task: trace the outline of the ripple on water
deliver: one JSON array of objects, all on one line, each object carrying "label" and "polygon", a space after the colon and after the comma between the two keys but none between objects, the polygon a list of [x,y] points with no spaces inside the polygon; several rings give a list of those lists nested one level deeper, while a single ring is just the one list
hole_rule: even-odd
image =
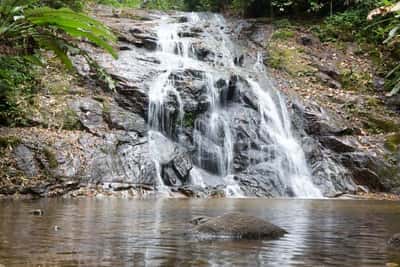
[{"label": "ripple on water", "polygon": [[[216,200],[97,200],[83,199],[81,200],[42,200],[34,202],[0,202],[0,263],[10,266],[26,265],[91,266],[185,266],[189,265],[210,266],[232,265],[237,266],[382,266],[389,262],[400,262],[398,253],[386,249],[386,240],[393,234],[400,231],[400,215],[397,202],[305,200],[226,199]],[[239,211],[265,219],[286,229],[290,233],[278,240],[270,241],[194,240],[183,234],[188,228],[187,222],[193,217],[201,215],[214,216],[230,211]],[[38,207],[46,212],[44,217],[30,216],[29,211]],[[59,230],[54,232],[54,225],[59,226]]]}]

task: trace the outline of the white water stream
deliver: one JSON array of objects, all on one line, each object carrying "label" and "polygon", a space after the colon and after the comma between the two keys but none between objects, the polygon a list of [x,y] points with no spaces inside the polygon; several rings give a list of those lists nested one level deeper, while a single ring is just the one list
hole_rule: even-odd
[{"label": "white water stream", "polygon": [[[322,197],[321,191],[312,183],[310,171],[306,161],[304,151],[293,135],[290,120],[284,99],[274,88],[268,77],[260,56],[255,63],[253,72],[257,75],[243,75],[243,73],[249,73],[234,65],[233,45],[229,37],[223,30],[227,27],[223,17],[218,15],[208,16],[206,20],[201,18],[198,14],[191,13],[187,25],[201,27],[214,27],[218,34],[206,32],[209,42],[215,42],[218,55],[212,63],[201,62],[194,58],[194,51],[190,38],[180,38],[179,32],[182,25],[169,16],[162,17],[157,31],[158,39],[158,50],[152,55],[160,60],[163,71],[150,86],[149,99],[149,116],[148,121],[150,129],[149,134],[150,151],[158,168],[158,177],[159,189],[165,190],[160,169],[164,148],[157,140],[157,135],[162,134],[167,137],[171,138],[177,121],[181,123],[184,117],[184,104],[179,92],[174,87],[174,82],[171,77],[173,71],[188,69],[195,69],[205,73],[202,78],[205,85],[210,104],[207,121],[200,132],[200,126],[196,120],[193,136],[193,141],[198,147],[197,152],[193,159],[196,165],[191,173],[191,183],[203,187],[207,186],[211,178],[214,184],[225,184],[227,196],[241,196],[242,193],[238,184],[233,178],[234,145],[233,130],[227,111],[221,103],[219,90],[216,86],[216,79],[213,74],[220,68],[228,69],[232,73],[239,74],[246,79],[258,102],[258,111],[261,116],[260,132],[273,141],[268,146],[268,151],[273,151],[274,156],[266,162],[277,173],[280,180],[293,192],[296,197],[313,198]],[[202,146],[215,151],[216,175],[211,175],[205,171],[207,168]],[[171,95],[175,98],[178,105],[178,117],[172,119],[168,99]],[[222,135],[223,140],[218,142],[210,142],[210,140],[220,140]],[[264,86],[260,86],[262,79]],[[264,88],[266,83],[269,88]]]}]

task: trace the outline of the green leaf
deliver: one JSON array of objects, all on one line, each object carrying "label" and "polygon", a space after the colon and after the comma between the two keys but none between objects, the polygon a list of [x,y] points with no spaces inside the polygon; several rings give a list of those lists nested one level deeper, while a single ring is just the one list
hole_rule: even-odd
[{"label": "green leaf", "polygon": [[62,40],[58,40],[52,37],[53,36],[46,37],[48,36],[41,36],[37,38],[37,39],[41,47],[54,52],[64,65],[69,69],[73,69],[73,65],[67,54],[67,49],[66,45]]},{"label": "green leaf", "polygon": [[104,49],[116,58],[117,54],[114,50],[111,44],[116,42],[116,38],[109,28],[105,26],[100,22],[89,17],[81,13],[78,13],[66,8],[58,9],[53,9],[45,7],[47,8],[38,8],[26,11],[26,18],[32,23],[39,26],[47,27],[52,26],[60,30],[73,37],[86,38],[91,42]]}]

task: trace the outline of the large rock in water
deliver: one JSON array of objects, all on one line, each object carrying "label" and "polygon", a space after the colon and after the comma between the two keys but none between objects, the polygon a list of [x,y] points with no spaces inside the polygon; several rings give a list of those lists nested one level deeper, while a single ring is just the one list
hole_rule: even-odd
[{"label": "large rock in water", "polygon": [[241,213],[229,213],[213,218],[203,217],[199,217],[192,220],[191,223],[196,225],[192,232],[194,235],[202,238],[221,238],[244,239],[276,239],[281,237],[287,233],[285,230],[277,226],[266,221],[253,216],[246,215]]}]

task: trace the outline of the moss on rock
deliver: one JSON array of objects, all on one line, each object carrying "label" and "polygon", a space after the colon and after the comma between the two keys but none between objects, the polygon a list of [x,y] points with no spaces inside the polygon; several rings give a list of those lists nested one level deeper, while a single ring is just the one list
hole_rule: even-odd
[{"label": "moss on rock", "polygon": [[302,59],[302,52],[298,49],[294,48],[290,48],[279,46],[273,43],[269,47],[269,57],[266,63],[271,67],[276,69],[283,70],[293,76],[305,76],[316,71]]},{"label": "moss on rock", "polygon": [[76,113],[76,112],[69,108],[68,108],[64,110],[63,127],[63,129],[68,130],[81,130],[82,128],[82,126],[77,114]]},{"label": "moss on rock", "polygon": [[386,138],[385,143],[385,148],[392,152],[396,152],[398,151],[400,147],[399,148],[400,142],[400,133],[395,133],[397,134],[390,135]]},{"label": "moss on rock", "polygon": [[196,114],[193,112],[186,112],[183,119],[183,126],[189,128],[194,128],[194,126],[196,118]]},{"label": "moss on rock", "polygon": [[44,155],[46,158],[50,169],[54,169],[58,167],[58,162],[55,153],[52,148],[48,147],[45,147],[43,150]]},{"label": "moss on rock", "polygon": [[21,139],[19,137],[13,136],[0,136],[0,147],[4,148],[7,147],[14,147],[20,144],[21,143]]},{"label": "moss on rock", "polygon": [[373,113],[368,113],[364,112],[360,114],[364,117],[363,123],[366,128],[373,133],[387,133],[398,132],[400,129],[400,125],[393,120],[390,119],[385,117],[385,118],[377,116],[374,116]]}]

